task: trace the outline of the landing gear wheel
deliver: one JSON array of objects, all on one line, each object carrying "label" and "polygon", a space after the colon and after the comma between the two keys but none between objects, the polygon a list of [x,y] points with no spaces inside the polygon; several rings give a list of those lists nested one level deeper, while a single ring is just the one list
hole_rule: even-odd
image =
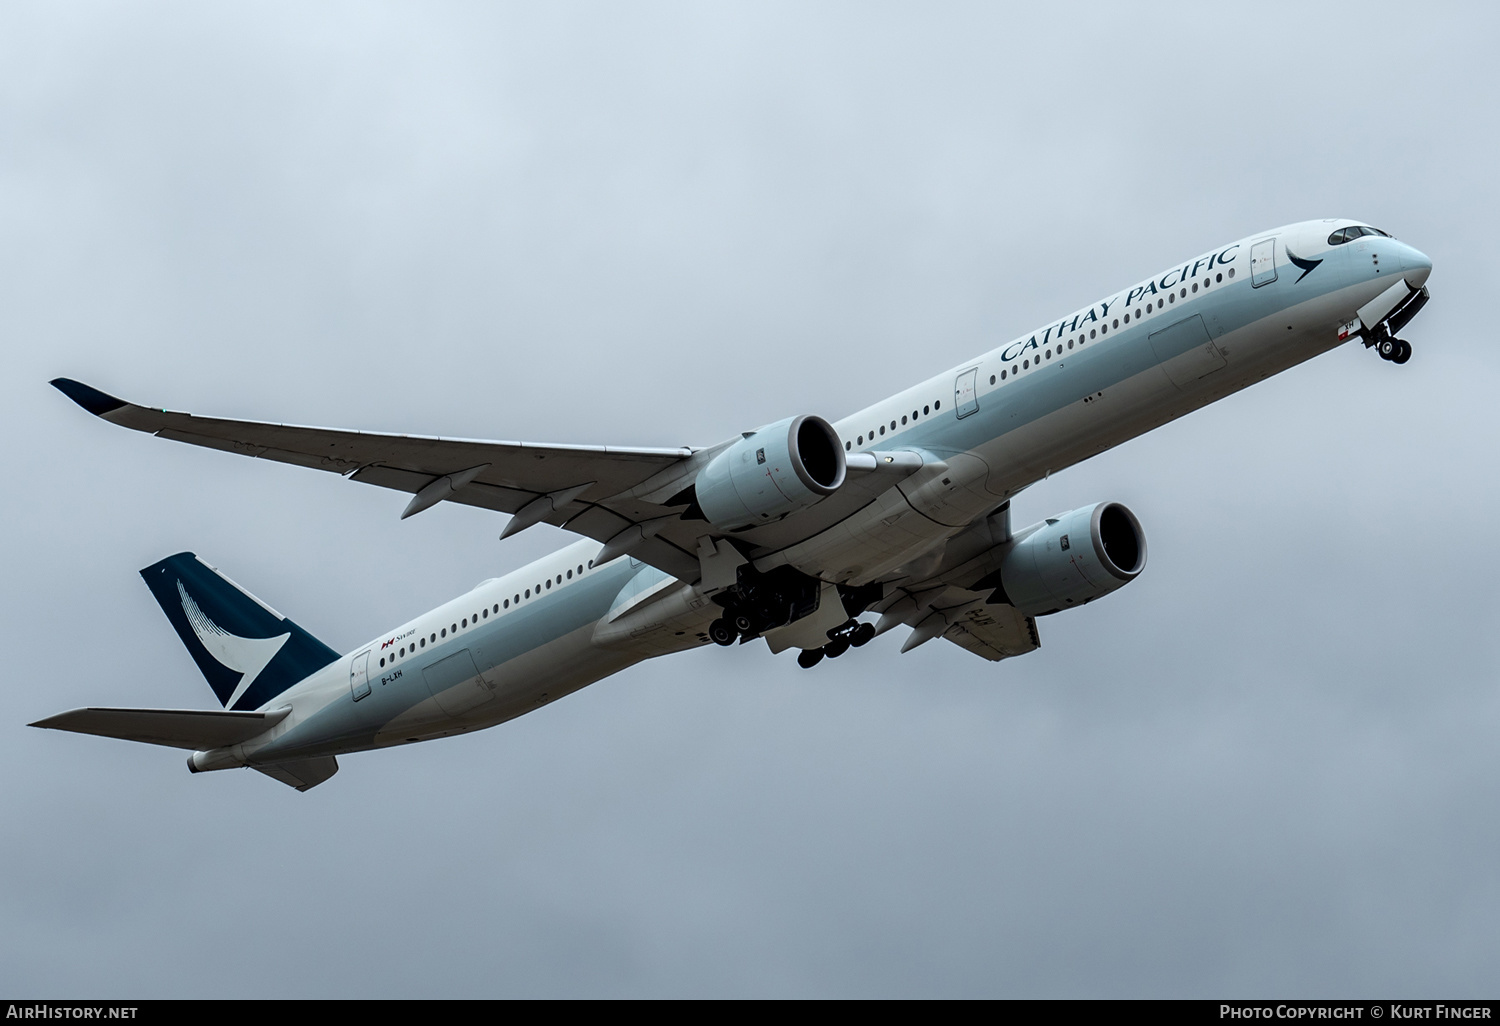
[{"label": "landing gear wheel", "polygon": [[1389,337],[1385,337],[1378,342],[1376,347],[1379,354],[1382,359],[1389,361],[1394,359],[1399,349],[1395,340]]},{"label": "landing gear wheel", "polygon": [[753,625],[750,617],[743,613],[737,613],[732,618],[732,626],[735,631],[741,634],[749,632]]},{"label": "landing gear wheel", "polygon": [[826,645],[822,651],[826,654],[828,658],[837,658],[847,651],[850,643],[844,639],[837,639]]},{"label": "landing gear wheel", "polygon": [[729,646],[733,644],[738,636],[736,630],[723,618],[714,621],[709,625],[708,633],[711,640],[715,643],[722,646]]},{"label": "landing gear wheel", "polygon": [[861,647],[867,643],[875,637],[876,630],[874,624],[864,623],[860,623],[851,634],[849,638],[850,644],[855,647]]},{"label": "landing gear wheel", "polygon": [[823,659],[824,653],[822,649],[816,649],[812,650],[804,650],[800,652],[797,658],[798,665],[805,669],[810,669]]},{"label": "landing gear wheel", "polygon": [[1391,358],[1393,362],[1399,365],[1406,363],[1410,359],[1412,352],[1412,348],[1410,343],[1403,340],[1397,340],[1398,345],[1396,354]]}]

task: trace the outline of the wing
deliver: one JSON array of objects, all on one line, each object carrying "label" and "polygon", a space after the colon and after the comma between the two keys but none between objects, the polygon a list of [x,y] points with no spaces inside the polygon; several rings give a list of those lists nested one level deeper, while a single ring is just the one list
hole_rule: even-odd
[{"label": "wing", "polygon": [[988,602],[986,597],[960,587],[938,583],[930,587],[899,588],[872,608],[881,615],[876,628],[879,634],[903,624],[913,628],[902,648],[903,653],[936,637],[942,637],[987,660],[995,661],[1032,652],[1041,646],[1035,618],[1026,616],[1008,604]]},{"label": "wing", "polygon": [[[616,547],[686,580],[697,579],[700,564],[694,550],[659,534],[662,520],[675,519],[687,505],[667,506],[666,501],[686,486],[702,461],[693,458],[701,450],[571,446],[400,435],[212,418],[139,406],[62,377],[51,383],[88,412],[115,424],[168,439],[339,474],[356,481],[415,495],[404,515],[410,515],[445,500],[518,515],[519,528],[543,521],[607,543],[618,539]],[[697,533],[713,533],[700,523]],[[635,531],[639,537],[620,538]]]},{"label": "wing", "polygon": [[[441,501],[457,502],[514,515],[501,537],[542,521],[605,543],[597,559],[604,562],[626,552],[690,584],[701,578],[704,538],[718,540],[726,535],[701,519],[684,517],[690,502],[678,499],[708,462],[735,439],[710,448],[636,448],[558,445],[400,435],[203,417],[132,404],[69,378],[50,382],[85,410],[114,424],[177,441],[339,474],[353,480],[414,495],[402,516],[409,516]],[[879,460],[867,452],[849,460],[849,477],[837,493],[790,519],[734,535],[733,545],[751,559],[824,531],[868,504],[921,461]]]},{"label": "wing", "polygon": [[988,604],[981,602],[951,613],[945,619],[947,626],[942,636],[981,657],[993,661],[1028,653],[1041,647],[1035,619],[1022,614],[1012,606],[1003,604]]},{"label": "wing", "polygon": [[1036,651],[1041,645],[1036,621],[1006,602],[996,600],[1001,547],[1011,536],[1008,504],[949,543],[951,565],[925,581],[914,582],[894,589],[870,608],[881,615],[876,627],[877,634],[903,624],[913,628],[902,647],[902,653],[940,636],[987,660],[995,661]]}]

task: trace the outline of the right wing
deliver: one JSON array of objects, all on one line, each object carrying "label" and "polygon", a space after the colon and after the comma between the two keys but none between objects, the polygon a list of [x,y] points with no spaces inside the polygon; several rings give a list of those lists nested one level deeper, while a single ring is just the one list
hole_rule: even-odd
[{"label": "right wing", "polygon": [[1036,651],[1041,645],[1035,617],[1027,616],[1007,602],[996,601],[1001,546],[1011,538],[1009,503],[949,544],[956,564],[928,579],[899,586],[870,608],[881,615],[876,627],[878,634],[903,624],[913,629],[901,648],[904,652],[940,636],[987,660],[995,661]]},{"label": "right wing", "polygon": [[986,598],[956,586],[939,585],[933,588],[899,588],[872,609],[882,615],[876,627],[879,634],[903,623],[913,628],[901,650],[905,652],[936,637],[942,637],[987,660],[995,661],[1032,652],[1041,646],[1035,618],[1024,615],[1010,604],[986,602]]},{"label": "right wing", "polygon": [[1041,647],[1035,619],[1022,614],[1012,606],[1005,604],[988,604],[981,602],[947,612],[945,619],[947,626],[942,636],[981,657],[993,661],[1028,653]]}]

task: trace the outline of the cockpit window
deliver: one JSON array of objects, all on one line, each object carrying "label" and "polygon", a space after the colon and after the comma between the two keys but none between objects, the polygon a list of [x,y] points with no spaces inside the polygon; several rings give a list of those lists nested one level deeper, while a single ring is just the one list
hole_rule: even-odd
[{"label": "cockpit window", "polygon": [[1329,245],[1339,245],[1366,235],[1370,235],[1390,238],[1389,233],[1367,226],[1351,226],[1334,232],[1328,238]]}]

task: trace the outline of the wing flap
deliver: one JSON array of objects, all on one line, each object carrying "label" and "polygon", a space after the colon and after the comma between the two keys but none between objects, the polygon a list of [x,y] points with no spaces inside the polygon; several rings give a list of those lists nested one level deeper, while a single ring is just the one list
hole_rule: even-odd
[{"label": "wing flap", "polygon": [[902,651],[907,651],[936,637],[941,637],[986,660],[997,661],[1035,651],[1041,646],[1035,618],[1026,616],[1009,604],[990,603],[966,589],[937,582],[932,586],[899,589],[871,608],[882,615],[876,630],[882,632],[903,624],[914,628]]},{"label": "wing flap", "polygon": [[991,662],[1036,651],[1041,645],[1034,618],[1024,616],[1012,606],[1005,604],[977,604],[954,616],[950,615],[949,625],[942,637]]},{"label": "wing flap", "polygon": [[198,751],[237,744],[262,734],[288,715],[289,708],[260,712],[110,708],[81,708],[58,714],[30,724],[34,727],[63,730]]}]

